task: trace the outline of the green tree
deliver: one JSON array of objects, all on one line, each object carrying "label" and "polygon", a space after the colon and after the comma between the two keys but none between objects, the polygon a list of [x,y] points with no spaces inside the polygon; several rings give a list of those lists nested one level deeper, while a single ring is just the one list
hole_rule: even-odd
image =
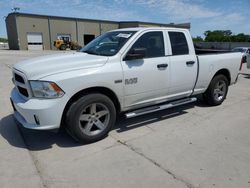
[{"label": "green tree", "polygon": [[204,41],[202,37],[200,36],[198,36],[192,39],[194,40],[192,41],[197,42],[203,42]]},{"label": "green tree", "polygon": [[209,30],[204,32],[205,37],[205,41],[208,42],[250,42],[250,35],[247,35],[243,33],[240,33],[234,36],[230,30],[217,30],[211,31]]},{"label": "green tree", "polygon": [[9,41],[5,38],[0,38],[0,42],[4,42],[5,43]]},{"label": "green tree", "polygon": [[243,34],[245,33],[240,33],[236,35],[235,34],[235,38],[236,42],[249,42],[250,36],[248,35]]},{"label": "green tree", "polygon": [[232,33],[230,30],[219,30],[211,31],[209,30],[204,32],[205,37],[205,41],[208,42],[229,42],[231,41],[231,37]]}]

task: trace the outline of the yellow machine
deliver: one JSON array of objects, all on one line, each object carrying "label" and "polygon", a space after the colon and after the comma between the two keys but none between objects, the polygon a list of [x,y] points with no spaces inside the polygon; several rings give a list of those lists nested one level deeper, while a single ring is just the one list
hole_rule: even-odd
[{"label": "yellow machine", "polygon": [[72,50],[78,50],[82,48],[77,42],[71,41],[66,37],[62,37],[58,38],[55,42],[54,40],[54,45],[57,49],[62,50],[66,50],[68,48]]}]

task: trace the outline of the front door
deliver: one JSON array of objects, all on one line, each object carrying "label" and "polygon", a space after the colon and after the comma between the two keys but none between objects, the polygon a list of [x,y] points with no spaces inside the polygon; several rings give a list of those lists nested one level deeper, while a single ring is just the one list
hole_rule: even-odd
[{"label": "front door", "polygon": [[169,70],[168,66],[169,62],[169,57],[165,57],[165,53],[164,36],[162,31],[151,31],[143,34],[138,38],[127,53],[131,52],[135,49],[146,49],[145,58],[141,59],[122,61],[122,65],[124,74],[124,92],[125,94],[124,99],[124,103],[127,108],[132,107],[140,107],[158,102],[165,99],[167,95],[168,90],[169,76]]}]

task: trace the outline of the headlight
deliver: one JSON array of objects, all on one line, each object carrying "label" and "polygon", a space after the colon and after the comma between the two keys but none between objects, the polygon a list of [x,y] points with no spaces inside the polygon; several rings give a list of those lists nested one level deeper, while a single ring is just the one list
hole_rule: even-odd
[{"label": "headlight", "polygon": [[64,91],[56,84],[54,82],[42,81],[30,81],[31,88],[33,95],[33,97],[42,98],[58,98],[63,96],[64,95]]}]

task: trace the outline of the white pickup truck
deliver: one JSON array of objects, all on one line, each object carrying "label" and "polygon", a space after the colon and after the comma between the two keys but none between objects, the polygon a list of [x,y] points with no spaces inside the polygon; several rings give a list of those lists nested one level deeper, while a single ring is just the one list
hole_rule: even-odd
[{"label": "white pickup truck", "polygon": [[118,114],[123,113],[128,118],[197,101],[195,95],[203,94],[205,101],[210,105],[220,105],[226,97],[229,85],[236,83],[241,63],[242,54],[238,53],[210,54],[197,55],[189,31],[185,29],[169,28],[160,28],[138,28],[120,29],[108,32],[98,37],[84,47],[82,51],[41,57],[18,63],[13,66],[13,82],[15,86],[11,93],[11,102],[13,106],[15,119],[26,128],[41,130],[58,129],[61,125],[65,125],[66,129],[76,141],[87,143],[96,141],[105,137],[115,123]]}]

